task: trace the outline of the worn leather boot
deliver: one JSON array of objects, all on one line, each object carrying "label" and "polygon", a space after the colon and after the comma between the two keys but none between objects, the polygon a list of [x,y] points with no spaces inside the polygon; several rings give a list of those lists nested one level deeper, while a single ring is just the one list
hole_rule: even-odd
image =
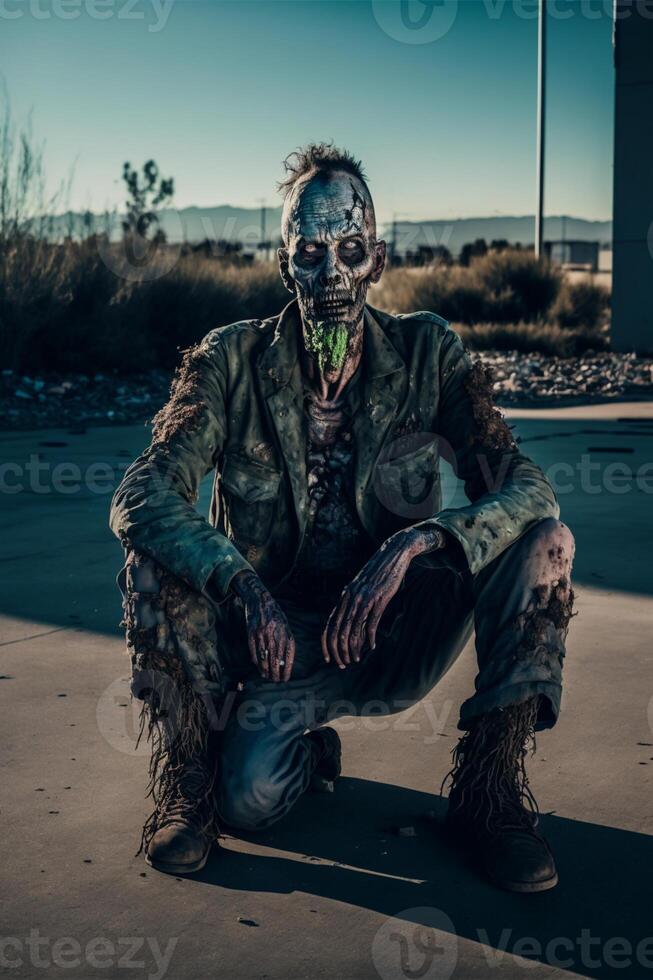
[{"label": "worn leather boot", "polygon": [[315,767],[313,774],[313,788],[320,788],[320,780],[332,783],[341,775],[341,768],[342,748],[340,738],[336,730],[330,727],[325,727],[308,732],[307,737],[314,757]]},{"label": "worn leather boot", "polygon": [[537,712],[538,698],[531,698],[526,702],[493,711],[477,720],[472,729],[463,736],[455,750],[447,823],[462,846],[473,851],[485,872],[494,884],[509,891],[527,893],[544,891],[553,888],[559,880],[553,856],[547,843],[537,831],[537,804],[529,787],[525,769],[525,760],[533,735]]},{"label": "worn leather boot", "polygon": [[213,813],[212,795],[213,781],[211,767],[207,760],[200,757],[194,757],[178,767],[177,771],[168,775],[170,785],[156,813],[156,827],[146,846],[146,862],[159,871],[175,874],[187,874],[201,870],[205,865],[217,833],[217,828]]}]

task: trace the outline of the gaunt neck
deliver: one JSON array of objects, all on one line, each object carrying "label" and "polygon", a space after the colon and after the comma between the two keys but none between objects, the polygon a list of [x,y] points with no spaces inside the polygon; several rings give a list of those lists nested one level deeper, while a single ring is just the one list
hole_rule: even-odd
[{"label": "gaunt neck", "polygon": [[305,339],[310,334],[302,327],[301,358],[301,367],[303,375],[319,402],[328,403],[337,403],[348,384],[355,375],[361,360],[363,349],[364,321],[362,317],[355,330],[350,336],[347,351],[340,367],[333,367],[322,370],[317,357],[307,347]]}]

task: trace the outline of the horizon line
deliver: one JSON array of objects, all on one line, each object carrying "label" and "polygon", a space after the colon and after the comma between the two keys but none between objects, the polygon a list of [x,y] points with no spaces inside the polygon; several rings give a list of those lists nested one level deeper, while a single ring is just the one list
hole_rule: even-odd
[{"label": "horizon line", "polygon": [[[513,213],[487,215],[479,214],[467,216],[432,218],[395,218],[379,219],[379,224],[392,224],[396,221],[397,225],[447,223],[464,221],[487,220],[520,220],[524,219],[535,220],[534,213],[517,214]],[[167,212],[176,212],[180,213],[193,210],[217,210],[223,208],[260,214],[262,206],[243,206],[224,203],[223,204],[203,205],[192,204],[181,207],[168,206],[160,209],[160,213]],[[106,209],[102,211],[95,211],[89,208],[75,209],[69,208],[62,212],[52,215],[52,218],[64,218],[70,215],[81,215],[90,214],[97,217],[105,217],[111,214],[120,215],[125,211]],[[612,222],[612,216],[600,218],[589,218],[578,214],[560,213],[558,214],[544,214],[544,220],[558,220],[562,219],[584,221],[590,223],[605,223]],[[280,210],[283,205],[268,206],[264,205],[266,211]]]}]

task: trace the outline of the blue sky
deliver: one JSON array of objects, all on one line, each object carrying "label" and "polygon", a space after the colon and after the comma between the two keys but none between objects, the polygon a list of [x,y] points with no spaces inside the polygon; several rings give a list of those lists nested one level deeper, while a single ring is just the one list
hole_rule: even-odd
[{"label": "blue sky", "polygon": [[[164,173],[176,179],[176,206],[228,204],[254,207],[261,198],[276,204],[275,182],[281,175],[280,161],[293,147],[310,140],[333,139],[364,159],[380,218],[430,218],[533,213],[535,172],[536,23],[532,0],[439,0],[427,7],[419,0],[183,0],[1,0],[0,66],[17,120],[31,112],[34,133],[44,144],[50,181],[61,180],[75,163],[71,205],[99,210],[122,201],[120,174],[124,159],[137,165],[154,156]],[[546,213],[606,219],[611,213],[613,81],[610,0],[558,0],[549,7]]]}]

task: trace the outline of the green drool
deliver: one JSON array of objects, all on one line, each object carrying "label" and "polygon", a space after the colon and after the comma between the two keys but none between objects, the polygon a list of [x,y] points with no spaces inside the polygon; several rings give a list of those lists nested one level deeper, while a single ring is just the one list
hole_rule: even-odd
[{"label": "green drool", "polygon": [[310,325],[309,336],[307,336],[307,347],[317,359],[319,369],[322,374],[326,371],[338,370],[342,368],[347,354],[349,341],[349,332],[345,324],[334,324],[327,321],[318,321]]}]

